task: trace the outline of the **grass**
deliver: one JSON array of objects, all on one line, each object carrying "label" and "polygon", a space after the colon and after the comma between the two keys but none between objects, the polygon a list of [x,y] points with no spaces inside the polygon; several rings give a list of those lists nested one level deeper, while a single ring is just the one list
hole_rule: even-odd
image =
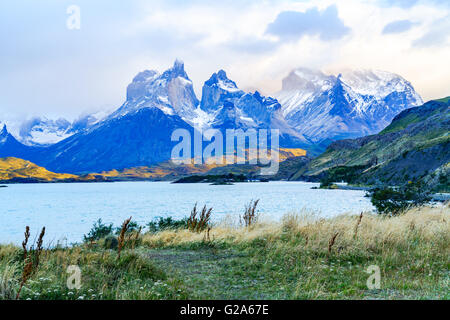
[{"label": "grass", "polygon": [[436,100],[436,101],[441,102],[448,103],[450,100],[450,96],[445,98],[444,98]]},{"label": "grass", "polygon": [[[250,226],[239,226],[224,222],[202,232],[192,232],[187,229],[167,229],[157,232],[138,234],[139,240],[135,247],[125,242],[120,259],[116,250],[104,250],[100,241],[95,244],[85,244],[69,248],[42,250],[40,267],[29,279],[22,290],[20,299],[449,299],[450,261],[450,223],[448,205],[438,208],[425,207],[413,209],[402,215],[390,218],[365,213],[361,215],[343,215],[330,219],[322,219],[312,213],[288,214],[278,223],[261,220]],[[0,246],[0,299],[14,299],[18,289],[24,264],[23,249],[15,246]],[[78,265],[82,271],[81,290],[71,290],[67,288],[67,268],[71,265]],[[366,272],[370,265],[379,266],[381,273],[381,289],[368,289],[366,282],[370,275]]]}]

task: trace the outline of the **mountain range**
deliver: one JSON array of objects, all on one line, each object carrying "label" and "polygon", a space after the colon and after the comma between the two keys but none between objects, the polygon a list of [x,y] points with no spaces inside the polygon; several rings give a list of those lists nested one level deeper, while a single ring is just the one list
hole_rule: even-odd
[{"label": "mountain range", "polygon": [[377,133],[386,127],[398,113],[406,109],[423,104],[421,97],[417,94],[411,84],[400,76],[388,72],[376,71],[349,71],[338,76],[326,75],[322,72],[303,68],[299,68],[291,72],[283,81],[282,90],[276,96],[282,106],[283,115],[289,124],[298,132],[314,143],[327,145],[332,141],[349,138],[355,138]]},{"label": "mountain range", "polygon": [[409,82],[397,75],[385,72],[359,71],[336,76],[328,76],[320,72],[307,69],[296,69],[283,80],[283,89],[274,98],[261,95],[258,91],[245,92],[221,70],[215,73],[204,83],[200,100],[196,97],[192,83],[185,70],[183,62],[177,60],[172,67],[162,73],[154,70],[147,70],[138,74],[127,88],[127,97],[122,106],[110,114],[103,117],[85,116],[71,123],[63,119],[53,120],[38,118],[23,124],[19,133],[13,136],[4,125],[0,133],[0,157],[19,157],[55,172],[82,173],[107,171],[142,166],[148,166],[169,160],[174,143],[170,139],[174,129],[184,128],[190,132],[212,128],[224,131],[228,129],[280,129],[280,146],[306,149],[310,155],[318,155],[333,141],[344,138],[360,137],[380,131],[401,111],[421,104],[421,99]]}]

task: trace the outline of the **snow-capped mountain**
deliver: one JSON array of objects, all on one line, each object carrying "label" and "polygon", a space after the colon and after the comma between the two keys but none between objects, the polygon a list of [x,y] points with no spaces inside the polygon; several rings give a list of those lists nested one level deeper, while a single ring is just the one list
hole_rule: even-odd
[{"label": "snow-capped mountain", "polygon": [[47,145],[55,143],[60,141],[68,137],[73,134],[67,132],[72,124],[65,119],[61,118],[56,120],[49,119],[44,117],[35,117],[24,122],[21,126],[17,137],[20,141],[26,145]]},{"label": "snow-capped mountain", "polygon": [[358,137],[380,131],[402,110],[421,104],[421,99],[409,82],[396,75],[384,72],[359,71],[346,73],[338,76],[326,75],[321,72],[304,69],[294,70],[283,82],[283,89],[276,98],[262,96],[259,92],[245,92],[221,70],[213,75],[204,83],[201,102],[197,98],[182,61],[176,61],[173,66],[163,73],[151,70],[139,73],[127,88],[127,98],[121,107],[104,117],[84,116],[71,123],[66,120],[35,119],[22,125],[18,138],[28,145],[19,142],[4,127],[0,134],[0,157],[14,156],[28,160],[55,172],[83,173],[152,165],[170,159],[172,149],[178,142],[171,141],[171,135],[177,129],[184,128],[192,133],[197,129],[217,128],[222,131],[229,129],[280,129],[280,143],[281,147],[299,147],[307,150],[309,154],[316,155],[323,151],[330,142],[341,138]]},{"label": "snow-capped mountain", "polygon": [[235,101],[245,94],[244,92],[237,87],[236,83],[228,78],[226,73],[223,69],[212,75],[209,80],[206,81],[202,89],[201,109],[207,112],[215,112],[223,106],[225,101],[230,101],[234,103]]},{"label": "snow-capped mountain", "polygon": [[158,108],[168,115],[177,115],[186,120],[190,120],[196,117],[196,110],[199,102],[194,92],[193,84],[184,69],[184,63],[176,59],[174,66],[161,74],[157,71],[151,70],[147,70],[140,73],[135,77],[127,89],[127,100],[120,108],[108,117],[110,119],[118,117],[146,108]]},{"label": "snow-capped mountain", "polygon": [[145,108],[117,117],[107,119],[82,132],[76,134],[58,143],[43,149],[32,162],[37,163],[56,172],[82,173],[89,172],[97,172],[141,166],[145,166],[165,161],[171,158],[171,151],[177,142],[171,142],[171,133],[177,129],[185,129],[192,132],[192,127],[184,121],[177,115],[168,115],[158,108]]},{"label": "snow-capped mountain", "polygon": [[[169,160],[171,156],[171,152],[176,142],[171,142],[171,135],[177,129],[185,129],[193,133],[193,127],[182,118],[192,119],[198,116],[197,109],[199,102],[195,96],[192,85],[184,69],[184,64],[177,60],[173,67],[161,74],[154,71],[145,71],[137,75],[127,89],[127,99],[121,107],[101,121],[97,121],[89,117],[80,119],[72,124],[65,123],[59,128],[63,132],[71,135],[67,138],[57,143],[44,147],[37,148],[37,151],[20,157],[57,172],[98,172],[106,170],[119,169],[149,165]],[[8,152],[13,156],[12,148],[8,148]],[[0,155],[4,149],[0,145]]]},{"label": "snow-capped mountain", "polygon": [[60,118],[55,120],[44,117],[34,117],[23,122],[20,126],[15,134],[19,141],[26,145],[33,146],[44,146],[54,144],[63,140],[77,133],[85,130],[102,120],[104,116],[101,112],[94,114],[82,115],[74,121],[70,122],[64,118]]},{"label": "snow-capped mountain", "polygon": [[223,130],[228,129],[242,129],[246,130],[250,128],[261,129],[279,129],[281,134],[280,141],[285,146],[303,146],[310,144],[304,137],[293,130],[285,120],[281,111],[281,106],[276,99],[269,97],[264,97],[257,90],[253,93],[247,93],[237,87],[235,82],[228,78],[225,70],[221,70],[212,75],[204,84],[202,91],[202,100],[200,106],[201,110],[212,115],[212,120],[209,124],[211,127]]},{"label": "snow-capped mountain", "polygon": [[287,121],[295,130],[304,135],[310,140],[317,143],[345,138],[354,138],[377,133],[386,127],[398,113],[405,109],[423,104],[421,97],[417,94],[410,83],[396,74],[380,71],[349,71],[337,76],[324,74],[320,71],[300,68],[291,72],[283,81],[282,91],[276,95],[282,106],[283,114]]}]

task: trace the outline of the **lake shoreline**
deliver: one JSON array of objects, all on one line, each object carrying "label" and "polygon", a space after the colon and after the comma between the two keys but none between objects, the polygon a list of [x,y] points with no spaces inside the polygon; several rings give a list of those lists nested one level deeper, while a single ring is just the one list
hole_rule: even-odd
[{"label": "lake shoreline", "polygon": [[284,213],[308,210],[325,217],[351,212],[357,213],[374,210],[372,204],[363,191],[341,190],[310,190],[318,183],[290,182],[283,181],[242,183],[230,185],[188,184],[173,184],[169,182],[138,182],[121,183],[25,184],[15,184],[1,190],[0,205],[1,209],[0,214],[0,242],[9,241],[20,244],[25,226],[29,225],[32,230],[37,230],[45,226],[50,237],[56,242],[66,236],[69,243],[82,240],[82,235],[87,233],[95,221],[100,218],[106,223],[112,223],[117,226],[130,216],[141,225],[149,222],[156,217],[171,217],[181,219],[189,215],[196,202],[200,208],[206,205],[213,208],[214,221],[219,222],[227,217],[238,219],[243,213],[246,205],[252,200],[260,199],[258,209],[261,214],[273,220],[279,220]]},{"label": "lake shoreline", "polygon": [[[373,214],[358,216],[343,215],[328,219],[312,219],[307,215],[286,214],[279,223],[256,222],[247,227],[220,225],[196,232],[184,228],[170,229],[144,233],[133,231],[126,237],[120,250],[115,242],[103,237],[68,248],[43,249],[38,266],[34,266],[34,271],[19,297],[24,300],[125,300],[230,299],[270,300],[275,299],[384,299],[388,300],[407,299],[427,299],[448,300],[448,290],[446,272],[448,239],[450,227],[449,212],[439,208],[422,207],[413,209],[402,215],[388,218]],[[24,266],[23,250],[20,245],[0,245],[0,270],[10,270],[3,277],[6,281],[6,299],[16,299]],[[82,273],[83,285],[79,290],[67,289],[67,269],[71,265],[77,265]],[[373,267],[382,272],[382,286],[375,290],[366,285]]]}]

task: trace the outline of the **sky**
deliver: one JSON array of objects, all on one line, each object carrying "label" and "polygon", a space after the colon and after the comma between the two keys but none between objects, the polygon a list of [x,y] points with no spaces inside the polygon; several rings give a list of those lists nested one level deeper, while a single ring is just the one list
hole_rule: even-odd
[{"label": "sky", "polygon": [[247,90],[258,90],[267,95],[272,95],[281,89],[281,81],[295,67],[309,67],[336,74],[346,69],[373,69],[394,72],[409,80],[425,101],[450,95],[450,0],[319,0],[315,1],[273,0],[224,0],[220,1],[182,0],[39,0],[1,0],[0,7],[0,122],[9,119],[25,119],[33,116],[64,117],[72,120],[81,114],[118,108],[125,100],[127,86],[138,72],[148,69],[163,71],[170,67],[177,58],[183,60],[189,77],[193,80],[196,93],[200,96],[203,83],[217,70],[224,69],[240,88]]}]

